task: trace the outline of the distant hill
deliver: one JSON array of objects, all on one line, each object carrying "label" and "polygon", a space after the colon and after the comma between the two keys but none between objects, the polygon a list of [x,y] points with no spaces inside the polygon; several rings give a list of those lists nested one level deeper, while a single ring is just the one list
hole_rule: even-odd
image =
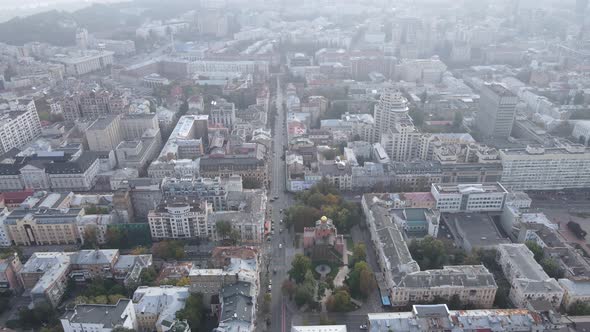
[{"label": "distant hill", "polygon": [[[59,46],[70,46],[75,44],[75,31],[77,27],[84,27],[90,32],[100,33],[106,31],[115,31],[123,27],[138,27],[146,19],[170,19],[190,10],[197,9],[198,1],[190,0],[137,0],[132,2],[113,4],[94,4],[71,13],[63,11],[54,10],[25,17],[18,17],[0,24],[0,41],[13,45],[22,45],[28,42],[36,41],[45,42]],[[144,9],[141,16],[124,13],[121,9],[125,8],[140,8]]]}]

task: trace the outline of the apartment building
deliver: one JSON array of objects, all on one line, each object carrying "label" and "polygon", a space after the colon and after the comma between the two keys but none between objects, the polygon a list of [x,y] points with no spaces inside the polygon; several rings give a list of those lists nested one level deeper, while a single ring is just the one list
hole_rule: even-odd
[{"label": "apartment building", "polygon": [[33,100],[23,100],[18,103],[24,107],[18,107],[18,110],[3,112],[0,116],[0,154],[5,153],[13,148],[19,148],[31,142],[41,134],[41,127],[39,117]]},{"label": "apartment building", "polygon": [[557,280],[550,278],[540,265],[535,261],[533,253],[523,244],[502,244],[496,247],[498,253],[497,260],[501,266],[506,277],[511,285],[509,296],[511,300],[517,307],[524,308],[531,301],[539,300],[550,303],[554,308],[558,308],[562,302],[564,292]]},{"label": "apartment building", "polygon": [[436,208],[441,212],[498,212],[502,211],[506,199],[507,191],[500,183],[478,184],[460,184],[456,185],[433,183],[431,187],[431,193],[436,201]]},{"label": "apartment building", "polygon": [[68,254],[60,252],[35,252],[27,261],[23,266],[19,273],[19,279],[25,290],[30,292],[31,298],[34,304],[41,303],[48,303],[54,307],[58,306],[65,292],[67,285],[70,262],[70,258]]},{"label": "apartment building", "polygon": [[400,91],[391,86],[383,91],[380,97],[379,103],[375,106],[374,113],[375,128],[371,142],[374,143],[381,141],[381,134],[386,133],[391,128],[395,128],[395,124],[400,122],[402,120],[407,120],[409,116],[408,111],[407,101]]},{"label": "apartment building", "polygon": [[[196,178],[173,178],[167,177],[162,180],[161,189],[164,197],[169,198],[177,196],[184,196],[206,200],[211,206],[214,211],[223,211],[228,209],[228,194],[226,188],[226,181],[223,181],[220,177],[210,178],[204,178],[200,177]],[[241,184],[241,178],[237,177],[239,182]]]},{"label": "apartment building", "polygon": [[527,309],[497,309],[475,310],[448,310],[447,304],[438,304],[434,305],[414,305],[411,312],[377,313],[368,313],[368,331],[373,332],[387,331],[406,332],[439,331],[439,330],[460,332],[483,331],[517,331],[528,332],[555,331],[556,325],[560,325],[559,318],[556,320]]},{"label": "apartment building", "polygon": [[118,114],[109,115],[101,116],[94,121],[88,128],[85,133],[88,142],[89,150],[94,151],[110,151],[115,149],[123,139],[121,125],[121,116]]},{"label": "apartment building", "polygon": [[590,280],[585,278],[580,279],[576,278],[567,279],[562,278],[557,281],[564,291],[564,293],[562,305],[567,309],[577,302],[584,303],[588,303],[590,300]]},{"label": "apartment building", "polygon": [[208,222],[208,215],[212,210],[211,206],[208,202],[189,197],[184,197],[177,196],[164,199],[156,208],[148,213],[148,220],[152,237],[155,239],[171,239],[194,238],[209,238],[213,233],[212,227]]},{"label": "apartment building", "polygon": [[571,188],[584,188],[590,186],[590,150],[583,145],[566,142],[562,145],[548,148],[530,145],[525,148],[500,150],[500,156],[502,164],[502,185],[511,190],[557,190]]},{"label": "apartment building", "polygon": [[176,321],[176,312],[184,308],[186,299],[190,296],[189,287],[162,286],[154,287],[140,286],[135,291],[133,295],[132,300],[137,320],[137,331],[144,332],[158,331],[160,332],[167,331],[172,324]]},{"label": "apartment building", "polygon": [[117,328],[124,328],[130,330],[137,330],[137,319],[132,301],[128,299],[120,299],[115,305],[99,304],[76,304],[73,309],[67,309],[60,319],[62,326],[64,332],[94,331],[101,332],[109,332]]},{"label": "apartment building", "polygon": [[420,132],[415,128],[411,119],[407,116],[406,118],[400,118],[390,127],[381,132],[380,142],[386,152],[391,160],[400,162],[416,160],[426,160],[429,155],[430,136]]},{"label": "apartment building", "polygon": [[226,128],[231,130],[236,122],[236,116],[235,107],[234,103],[228,102],[224,99],[219,99],[212,102],[210,113],[211,118],[210,119],[211,124],[216,125],[222,125]]},{"label": "apartment building", "polygon": [[240,61],[226,61],[204,60],[199,60],[188,63],[188,71],[191,76],[200,75],[207,76],[208,74],[221,73],[257,74],[266,77],[269,72],[269,63],[266,61],[250,61],[246,60]]},{"label": "apartment building", "polygon": [[22,285],[18,277],[18,274],[22,268],[22,264],[16,252],[12,255],[8,255],[4,258],[0,259],[0,293],[5,291],[16,292],[22,289]]},{"label": "apartment building", "polygon": [[92,119],[97,118],[102,115],[115,114],[123,113],[128,103],[126,95],[119,91],[108,91],[101,87],[92,89],[88,88],[71,93],[63,97],[60,102],[64,115],[65,121],[74,121],[80,118],[85,118]]},{"label": "apartment building", "polygon": [[448,301],[457,296],[463,304],[468,304],[478,308],[492,308],[497,288],[493,275],[482,265],[470,265],[468,266],[445,266],[441,269],[414,272],[404,275],[394,288],[391,291],[391,302],[393,306],[404,306],[415,303],[430,303],[438,298]]},{"label": "apartment building", "polygon": [[38,209],[18,209],[11,211],[4,221],[10,238],[13,245],[24,245],[22,246],[37,245],[68,244],[76,244],[81,242],[79,233],[77,223],[84,213],[84,209],[54,209],[40,208]]}]

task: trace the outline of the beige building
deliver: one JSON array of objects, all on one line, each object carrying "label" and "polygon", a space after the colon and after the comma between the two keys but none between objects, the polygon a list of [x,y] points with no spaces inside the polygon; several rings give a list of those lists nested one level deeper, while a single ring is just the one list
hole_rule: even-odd
[{"label": "beige building", "polygon": [[564,291],[564,294],[562,302],[563,306],[567,309],[573,304],[577,302],[586,303],[590,303],[590,279],[562,279],[557,280]]},{"label": "beige building", "polygon": [[213,211],[211,205],[205,200],[192,199],[187,197],[173,197],[165,200],[154,210],[150,211],[148,215],[148,220],[152,238],[157,239],[173,239],[196,238],[208,238],[212,236],[213,232],[212,228],[208,223],[208,214]]},{"label": "beige building", "polygon": [[102,116],[95,120],[86,131],[86,137],[88,142],[89,150],[94,151],[110,151],[115,149],[123,139],[121,127],[121,116],[117,114],[118,115],[110,115]]},{"label": "beige building", "polygon": [[550,278],[540,265],[535,261],[533,253],[523,244],[502,244],[497,247],[497,259],[502,268],[505,275],[511,285],[509,296],[512,302],[518,307],[522,308],[526,307],[529,302],[537,300],[549,302],[553,307],[558,308],[561,304],[565,292],[555,278]]},{"label": "beige building", "polygon": [[156,114],[152,113],[139,113],[135,114],[125,114],[121,116],[120,123],[121,132],[123,140],[136,140],[142,137],[147,130],[151,129],[159,131],[158,118]]},{"label": "beige building", "polygon": [[444,266],[443,269],[422,271],[411,273],[404,275],[397,285],[391,291],[391,301],[393,306],[403,306],[416,303],[430,303],[438,299],[443,299],[449,302],[454,296],[458,296],[462,304],[469,304],[478,308],[492,308],[497,288],[493,275],[482,265],[468,265],[466,266]]},{"label": "beige building", "polygon": [[84,209],[15,209],[6,217],[5,224],[13,245],[25,245],[23,246],[36,245],[69,244],[76,244],[81,242],[80,236],[77,223],[84,213]]}]

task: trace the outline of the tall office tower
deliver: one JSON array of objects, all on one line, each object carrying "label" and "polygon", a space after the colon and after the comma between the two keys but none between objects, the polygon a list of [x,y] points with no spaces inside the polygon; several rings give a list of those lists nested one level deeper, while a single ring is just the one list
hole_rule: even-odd
[{"label": "tall office tower", "polygon": [[80,28],[76,30],[75,38],[76,40],[76,46],[80,49],[84,50],[88,49],[89,45],[89,39],[88,32],[85,28]]},{"label": "tall office tower", "polygon": [[518,99],[516,95],[500,84],[494,83],[486,84],[482,89],[480,95],[479,109],[476,116],[476,125],[484,137],[508,138],[512,130],[515,116],[515,109]]},{"label": "tall office tower", "polygon": [[390,129],[395,127],[395,124],[410,119],[408,112],[407,101],[400,91],[391,86],[385,89],[381,95],[379,103],[375,107],[374,111],[375,129],[372,143],[380,142],[381,134],[386,133]]}]

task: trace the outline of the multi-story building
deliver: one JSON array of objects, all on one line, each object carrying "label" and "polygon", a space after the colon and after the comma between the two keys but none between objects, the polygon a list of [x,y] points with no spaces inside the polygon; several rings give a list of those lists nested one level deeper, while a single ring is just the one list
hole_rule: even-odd
[{"label": "multi-story building", "polygon": [[400,91],[392,87],[387,87],[382,93],[379,102],[375,107],[374,112],[375,130],[374,128],[372,143],[379,142],[381,139],[381,134],[386,133],[389,129],[394,128],[396,124],[403,120],[407,120],[409,117],[407,104],[407,100],[403,96]]},{"label": "multi-story building", "polygon": [[361,203],[366,219],[382,275],[380,287],[388,293],[392,306],[403,306],[414,303],[429,302],[438,297],[449,299],[456,295],[463,301],[485,308],[492,306],[497,288],[492,274],[484,266],[449,266],[439,270],[420,271],[420,267],[412,257],[407,245],[403,219],[403,209],[393,209],[390,200],[382,200],[382,194],[368,194],[363,196]]},{"label": "multi-story building", "polygon": [[413,161],[411,162],[392,162],[389,166],[389,170],[391,177],[391,183],[395,188],[399,188],[399,191],[413,192],[421,192],[429,190],[432,183],[437,183],[441,182],[443,174],[441,164],[438,162],[426,161]]},{"label": "multi-story building", "polygon": [[[4,220],[5,220],[9,213],[8,209],[9,208],[5,207],[0,210],[0,247],[7,247],[11,246],[11,241],[7,226],[4,224]],[[4,201],[3,204],[4,206]]]},{"label": "multi-story building", "polygon": [[[167,177],[162,180],[161,189],[164,197],[169,198],[177,196],[185,196],[193,198],[202,199],[206,200],[211,206],[214,211],[223,211],[228,209],[228,195],[225,183],[220,177],[210,178],[171,178]],[[239,181],[241,182],[241,177]]]},{"label": "multi-story building", "polygon": [[450,185],[437,183],[433,183],[431,187],[431,192],[436,201],[436,208],[442,212],[499,212],[503,210],[504,205],[508,191],[499,183],[479,184],[466,184]]},{"label": "multi-story building", "polygon": [[561,323],[557,315],[543,315],[537,312],[525,309],[510,309],[460,310],[454,311],[448,309],[446,304],[438,304],[434,305],[414,305],[411,312],[379,313],[368,313],[368,331],[373,332],[378,332],[391,330],[398,332],[447,331],[465,332],[478,331],[516,331],[529,332],[554,331]]},{"label": "multi-story building", "polygon": [[75,280],[80,281],[89,280],[95,278],[112,278],[116,263],[117,263],[120,257],[119,250],[117,249],[93,249],[89,250],[82,250],[75,252],[70,255],[70,269],[69,276]]},{"label": "multi-story building", "polygon": [[19,279],[25,290],[30,292],[31,298],[34,304],[46,302],[56,308],[65,293],[67,285],[70,262],[70,257],[68,254],[59,252],[35,252],[23,266],[19,273]]},{"label": "multi-story building", "polygon": [[154,287],[140,286],[135,291],[132,299],[137,319],[137,331],[143,332],[150,331],[156,331],[161,332],[168,331],[170,326],[176,321],[176,312],[184,308],[186,300],[189,296],[189,287],[183,287],[164,286]]},{"label": "multi-story building", "polygon": [[113,58],[114,52],[108,51],[87,51],[84,55],[76,56],[58,55],[51,60],[65,65],[66,73],[69,75],[78,76],[105,69],[109,66],[113,64]]},{"label": "multi-story building", "polygon": [[80,118],[97,118],[102,115],[115,114],[123,113],[128,101],[125,95],[118,91],[108,91],[102,88],[89,90],[77,91],[62,98],[60,102],[64,115],[65,121],[74,121]]},{"label": "multi-story building", "polygon": [[390,127],[381,132],[380,143],[392,161],[396,161],[427,160],[429,153],[429,147],[430,139],[429,135],[419,132],[414,126],[408,115],[406,118],[400,118]]},{"label": "multi-story building", "polygon": [[119,299],[118,303],[113,305],[103,304],[76,304],[73,309],[68,309],[60,319],[62,326],[64,332],[92,331],[103,332],[110,332],[117,328],[122,328],[132,330],[137,330],[138,323],[133,303],[130,299]]},{"label": "multi-story building", "polygon": [[587,145],[590,140],[590,121],[584,120],[580,120],[582,121],[576,121],[574,128],[572,132],[572,136],[577,139],[581,143]]},{"label": "multi-story building", "polygon": [[122,134],[121,121],[121,117],[118,113],[111,115],[107,115],[97,118],[88,128],[85,133],[88,142],[89,150],[94,151],[110,151],[115,149],[123,139]]},{"label": "multi-story building", "polygon": [[12,211],[7,217],[4,222],[7,227],[8,233],[11,240],[14,245],[25,245],[23,246],[36,245],[67,244],[76,244],[81,242],[79,233],[77,223],[84,213],[84,209],[56,209],[39,208],[35,209],[17,209]]},{"label": "multi-story building", "polygon": [[32,141],[41,134],[41,127],[39,117],[33,100],[28,100],[18,102],[23,106],[17,110],[5,112],[0,115],[0,153],[2,154],[14,148],[19,148]]},{"label": "multi-story building", "polygon": [[18,277],[18,274],[22,268],[22,264],[16,252],[14,254],[6,256],[5,258],[0,259],[0,292],[9,291],[16,292],[22,288],[22,286]]},{"label": "multi-story building", "polygon": [[154,210],[148,214],[148,220],[152,237],[155,239],[171,239],[194,238],[209,238],[213,233],[212,227],[208,223],[208,216],[212,209],[210,205],[206,201],[202,201],[188,197],[177,197],[167,198]]},{"label": "multi-story building", "polygon": [[131,40],[123,40],[101,39],[96,39],[96,46],[100,49],[104,49],[104,50],[113,52],[115,56],[125,56],[135,54],[136,51],[135,42]]},{"label": "multi-story building", "polygon": [[480,95],[479,108],[477,113],[475,122],[477,127],[485,137],[509,138],[515,118],[515,109],[518,101],[518,97],[502,85],[494,83],[495,84],[487,84],[482,87]]},{"label": "multi-story building", "polygon": [[267,165],[264,159],[257,156],[226,155],[222,157],[208,156],[202,157],[200,160],[200,176],[205,177],[212,178],[216,177],[227,178],[233,175],[237,175],[241,176],[243,180],[258,182],[262,186],[266,186],[268,179]]},{"label": "multi-story building", "polygon": [[230,103],[223,99],[217,99],[219,100],[213,101],[210,113],[211,116],[210,121],[213,125],[219,124],[231,130],[236,122],[236,116],[235,107],[234,103]]},{"label": "multi-story building", "polygon": [[[220,221],[225,221],[229,222],[234,230],[240,234],[241,241],[245,243],[259,243],[263,241],[265,223],[266,197],[263,190],[243,190],[242,192],[234,191],[228,195],[228,211],[217,211],[209,214],[209,224],[214,226]],[[221,240],[215,229],[215,239]]]},{"label": "multi-story building", "polygon": [[590,186],[590,150],[579,144],[567,143],[562,146],[549,148],[529,145],[525,148],[500,150],[500,156],[502,163],[502,184],[510,190],[557,190],[569,188],[584,188]]},{"label": "multi-story building", "polygon": [[58,191],[63,191],[67,190],[74,191],[87,191],[91,189],[96,182],[96,177],[99,171],[99,159],[95,154],[86,152],[75,160],[61,163],[55,163],[47,164],[45,170],[48,175],[52,189]]},{"label": "multi-story building", "polygon": [[493,275],[482,265],[470,265],[468,266],[445,266],[441,269],[414,272],[404,275],[391,292],[391,302],[393,306],[404,306],[415,303],[430,303],[438,298],[449,301],[454,297],[458,297],[462,303],[471,305],[478,308],[492,308],[497,288]]},{"label": "multi-story building", "polygon": [[132,113],[128,114],[123,114],[120,119],[120,124],[121,132],[123,140],[135,140],[140,139],[147,130],[160,130],[159,126],[158,119],[157,115],[153,113]]},{"label": "multi-story building", "polygon": [[498,162],[499,163],[463,163],[441,164],[440,168],[442,169],[441,183],[484,183],[501,182],[502,174],[502,164]]},{"label": "multi-story building", "polygon": [[204,60],[197,60],[188,64],[188,71],[191,76],[199,75],[208,76],[208,74],[223,73],[232,74],[230,73],[249,74],[257,74],[263,77],[267,76],[269,72],[269,63],[266,61],[226,61]]},{"label": "multi-story building", "polygon": [[511,300],[516,306],[521,308],[526,307],[529,302],[538,300],[548,302],[555,308],[560,306],[565,292],[554,278],[550,278],[540,265],[536,262],[533,254],[525,244],[502,244],[497,247],[497,260],[511,285],[509,296]]},{"label": "multi-story building", "polygon": [[568,309],[574,304],[578,302],[581,303],[588,303],[590,300],[590,280],[585,278],[581,279],[574,278],[570,279],[561,278],[557,281],[564,291],[562,306]]}]

